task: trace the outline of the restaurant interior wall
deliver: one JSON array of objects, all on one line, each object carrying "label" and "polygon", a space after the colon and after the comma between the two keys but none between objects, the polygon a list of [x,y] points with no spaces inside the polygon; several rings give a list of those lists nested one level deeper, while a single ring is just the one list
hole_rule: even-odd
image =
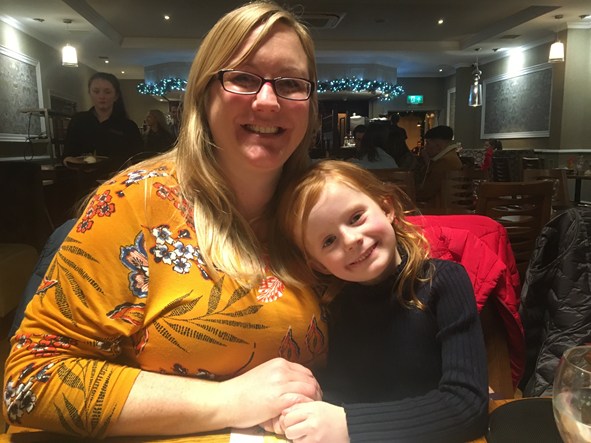
[{"label": "restaurant interior wall", "polygon": [[563,107],[564,111],[562,121],[560,142],[559,146],[563,149],[585,149],[591,151],[591,126],[590,122],[591,98],[591,29],[569,29],[565,46],[566,50],[565,61]]},{"label": "restaurant interior wall", "polygon": [[[87,90],[87,80],[95,71],[80,63],[78,68],[70,68],[61,66],[61,53],[40,41],[0,21],[0,44],[10,50],[27,56],[35,60],[39,61],[40,65],[42,93],[43,97],[43,107],[49,107],[50,99],[50,93],[77,102],[77,109],[87,109],[90,105]],[[31,147],[28,143],[20,142],[0,142],[0,159],[5,158],[23,159],[23,156],[31,153]],[[41,145],[36,145],[34,152],[38,155],[43,155],[48,151]],[[20,112],[16,108],[14,112]]]}]

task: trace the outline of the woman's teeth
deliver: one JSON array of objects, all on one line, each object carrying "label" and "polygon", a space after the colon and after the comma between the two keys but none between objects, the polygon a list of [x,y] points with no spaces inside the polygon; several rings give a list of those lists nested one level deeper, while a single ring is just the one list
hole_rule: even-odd
[{"label": "woman's teeth", "polygon": [[246,125],[247,129],[251,131],[256,133],[267,134],[274,134],[279,132],[279,127],[267,127],[251,125]]}]

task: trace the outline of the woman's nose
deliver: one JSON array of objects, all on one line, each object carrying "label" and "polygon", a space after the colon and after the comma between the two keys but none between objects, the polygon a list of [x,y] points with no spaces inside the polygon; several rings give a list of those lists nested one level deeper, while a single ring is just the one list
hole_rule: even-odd
[{"label": "woman's nose", "polygon": [[271,83],[265,82],[262,86],[260,90],[256,95],[254,105],[257,110],[266,110],[275,111],[279,110],[279,103],[278,98],[275,92]]}]

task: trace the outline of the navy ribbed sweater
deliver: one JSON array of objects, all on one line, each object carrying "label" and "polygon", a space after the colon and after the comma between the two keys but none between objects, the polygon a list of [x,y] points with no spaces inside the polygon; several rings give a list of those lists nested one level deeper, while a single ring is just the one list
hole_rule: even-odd
[{"label": "navy ribbed sweater", "polygon": [[352,442],[462,442],[480,437],[486,431],[488,400],[486,352],[472,286],[465,270],[461,265],[448,261],[432,260],[435,275],[430,283],[418,288],[417,296],[427,306],[426,310],[403,307],[390,296],[395,276],[375,286],[348,284],[330,306],[331,320],[329,362],[326,373],[319,375],[327,401],[343,405],[346,411],[348,430]]}]

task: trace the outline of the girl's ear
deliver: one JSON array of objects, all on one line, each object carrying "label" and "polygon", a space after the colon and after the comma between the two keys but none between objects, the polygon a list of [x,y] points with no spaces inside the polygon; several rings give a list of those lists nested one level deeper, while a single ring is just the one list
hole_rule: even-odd
[{"label": "girl's ear", "polygon": [[319,272],[323,274],[332,275],[332,273],[323,265],[318,261],[314,259],[309,259],[308,263],[312,269]]},{"label": "girl's ear", "polygon": [[392,224],[395,218],[394,210],[390,196],[389,198],[385,198],[382,204],[382,208],[386,216],[390,222]]}]

